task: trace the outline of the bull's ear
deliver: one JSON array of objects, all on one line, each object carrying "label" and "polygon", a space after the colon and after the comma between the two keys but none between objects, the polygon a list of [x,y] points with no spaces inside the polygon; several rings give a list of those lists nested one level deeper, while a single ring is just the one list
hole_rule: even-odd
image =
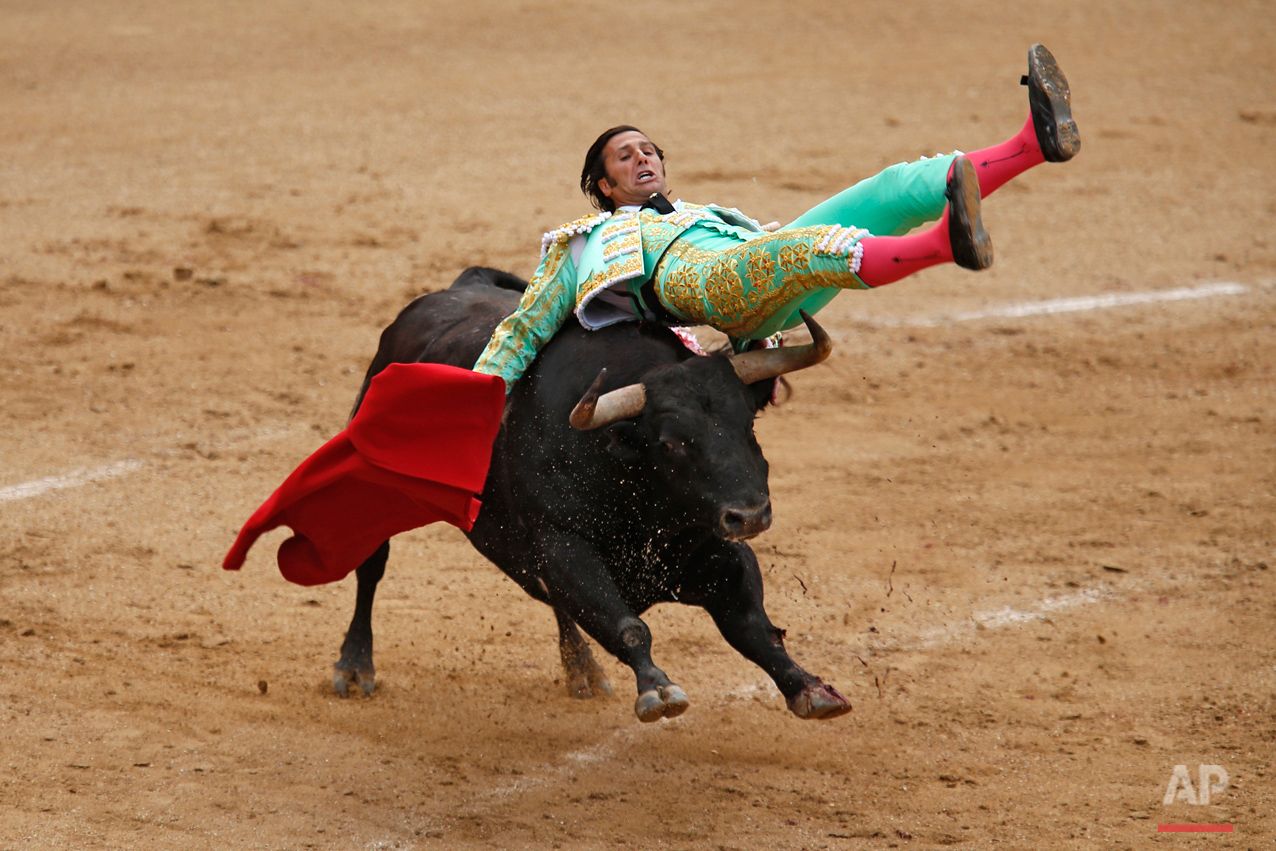
[{"label": "bull's ear", "polygon": [[609,440],[607,451],[614,457],[623,462],[632,463],[641,459],[643,442],[637,424],[631,421],[621,421],[607,426],[604,430]]},{"label": "bull's ear", "polygon": [[755,412],[760,412],[770,404],[778,404],[787,399],[789,388],[788,382],[781,378],[770,378],[747,385],[754,401]]}]

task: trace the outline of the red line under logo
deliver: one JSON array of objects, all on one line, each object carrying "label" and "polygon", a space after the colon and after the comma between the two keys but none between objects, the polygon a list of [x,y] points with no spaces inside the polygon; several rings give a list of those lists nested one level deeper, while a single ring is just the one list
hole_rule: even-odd
[{"label": "red line under logo", "polygon": [[1233,832],[1233,824],[1158,824],[1158,832],[1186,832],[1203,833],[1210,832],[1229,833]]}]

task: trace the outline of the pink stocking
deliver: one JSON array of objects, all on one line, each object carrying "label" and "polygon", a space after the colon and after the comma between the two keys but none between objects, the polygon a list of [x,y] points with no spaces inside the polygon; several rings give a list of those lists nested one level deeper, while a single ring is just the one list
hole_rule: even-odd
[{"label": "pink stocking", "polygon": [[[921,232],[900,237],[873,236],[862,239],[863,252],[858,276],[867,286],[876,287],[895,282],[925,268],[953,260],[948,231],[949,207],[945,206],[944,214],[935,225]],[[1030,114],[1022,129],[1006,142],[965,155],[973,164],[978,175],[981,198],[986,197],[1014,177],[1045,161],[1037,139],[1033,120]]]},{"label": "pink stocking", "polygon": [[1038,142],[1031,114],[1024,126],[1017,134],[1006,141],[994,146],[965,154],[974,165],[978,174],[982,197],[986,197],[1014,177],[1045,161]]},{"label": "pink stocking", "polygon": [[858,277],[870,288],[892,283],[928,267],[953,260],[948,228],[949,210],[947,205],[943,214],[937,223],[923,231],[898,237],[886,236],[867,236],[858,243],[863,247]]}]

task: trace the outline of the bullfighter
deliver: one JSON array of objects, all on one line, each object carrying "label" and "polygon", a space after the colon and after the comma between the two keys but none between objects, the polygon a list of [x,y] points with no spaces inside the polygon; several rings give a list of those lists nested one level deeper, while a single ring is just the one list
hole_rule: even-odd
[{"label": "bullfighter", "polygon": [[[738,349],[800,323],[799,309],[814,314],[843,289],[877,288],[939,263],[954,262],[967,269],[980,270],[993,263],[992,244],[980,220],[980,201],[1010,179],[1037,164],[1070,160],[1080,148],[1067,81],[1050,51],[1035,44],[1028,54],[1029,116],[1020,131],[1004,143],[964,155],[957,153],[895,165],[847,189],[772,232],[736,209],[668,201],[663,151],[637,128],[625,125],[606,130],[586,154],[580,185],[601,211],[544,234],[541,262],[516,312],[503,321],[473,369],[501,376],[510,388],[573,310],[583,327],[595,329],[620,321],[644,318],[671,326],[706,324],[732,337]],[[919,233],[902,235],[937,218],[939,223]]]}]

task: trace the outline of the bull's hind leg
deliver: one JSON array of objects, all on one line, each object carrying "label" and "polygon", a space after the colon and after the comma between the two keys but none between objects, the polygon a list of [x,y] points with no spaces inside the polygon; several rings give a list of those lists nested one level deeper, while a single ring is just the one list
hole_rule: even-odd
[{"label": "bull's hind leg", "polygon": [[389,552],[389,541],[385,541],[356,571],[357,593],[354,614],[341,648],[341,657],[334,665],[333,688],[342,697],[348,697],[350,684],[357,684],[367,696],[375,689],[375,668],[373,662],[373,636],[371,619],[373,602],[377,586],[384,574]]},{"label": "bull's hind leg", "polygon": [[789,709],[803,719],[829,719],[851,712],[851,703],[834,688],[802,668],[789,656],[783,644],[784,632],[771,623],[763,607],[763,585],[756,558],[751,549],[744,544],[715,541],[706,548],[702,588],[697,589],[693,601],[684,585],[684,599],[704,607],[713,618],[723,636],[731,646],[770,675],[785,698]]},{"label": "bull's hind leg", "polygon": [[611,696],[613,691],[605,672],[595,659],[588,645],[572,619],[556,607],[554,611],[558,623],[560,652],[567,682],[567,691],[570,696],[583,699],[591,698],[597,695]]}]

